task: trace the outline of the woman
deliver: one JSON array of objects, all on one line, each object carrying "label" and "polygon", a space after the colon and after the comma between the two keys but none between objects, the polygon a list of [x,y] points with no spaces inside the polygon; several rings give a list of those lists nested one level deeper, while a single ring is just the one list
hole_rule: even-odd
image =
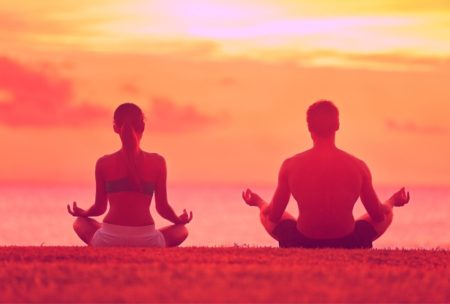
[{"label": "woman", "polygon": [[[187,238],[188,232],[185,225],[192,220],[192,212],[188,215],[186,210],[178,217],[169,204],[167,199],[166,180],[167,172],[164,158],[156,153],[149,153],[141,150],[140,143],[145,126],[143,113],[139,107],[131,103],[124,103],[117,108],[114,113],[114,130],[120,137],[123,147],[117,152],[101,157],[97,162],[95,171],[96,183],[96,192],[95,203],[87,210],[80,209],[74,201],[72,208],[68,204],[67,208],[69,213],[77,218],[74,223],[74,229],[78,236],[86,243],[95,247],[120,246],[159,247],[167,247],[178,246]],[[160,215],[174,224],[170,226],[157,230],[150,212],[150,205],[154,193],[156,209]],[[102,215],[106,210],[108,200],[110,207],[102,224],[89,217]]]}]

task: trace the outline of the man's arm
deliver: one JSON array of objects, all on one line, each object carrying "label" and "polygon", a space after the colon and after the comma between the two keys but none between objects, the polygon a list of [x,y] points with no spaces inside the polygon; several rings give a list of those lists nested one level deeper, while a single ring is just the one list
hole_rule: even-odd
[{"label": "man's arm", "polygon": [[280,221],[285,220],[295,221],[295,217],[284,211],[288,203],[291,194],[289,189],[288,178],[287,165],[285,160],[280,170],[279,175],[278,185],[270,205],[265,202],[260,196],[249,189],[243,191],[242,196],[245,202],[250,206],[254,206],[260,208],[260,220],[266,230],[274,239],[279,240],[279,236],[274,234],[277,227]]},{"label": "man's arm", "polygon": [[373,189],[370,172],[364,163],[365,170],[363,184],[361,194],[361,199],[368,213],[363,215],[358,219],[366,221],[372,225],[375,230],[376,234],[373,238],[374,240],[380,237],[388,228],[392,222],[393,218],[393,210],[394,206],[402,206],[408,203],[410,199],[409,192],[406,192],[404,187],[395,193],[383,204],[380,203]]},{"label": "man's arm", "polygon": [[380,222],[384,220],[385,216],[385,212],[383,206],[377,196],[372,183],[372,178],[370,170],[364,162],[361,162],[362,166],[362,186],[360,196],[362,202],[369,215],[374,222]]},{"label": "man's arm", "polygon": [[271,202],[265,211],[262,212],[267,215],[268,219],[273,222],[277,222],[281,219],[283,215],[290,198],[291,192],[289,187],[288,176],[288,161],[290,160],[285,160],[282,165],[279,172],[278,179],[278,184]]}]

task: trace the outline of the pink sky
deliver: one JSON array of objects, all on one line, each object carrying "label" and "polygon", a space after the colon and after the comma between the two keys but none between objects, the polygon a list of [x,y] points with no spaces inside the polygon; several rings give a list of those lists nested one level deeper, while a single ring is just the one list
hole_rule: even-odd
[{"label": "pink sky", "polygon": [[447,36],[450,5],[440,1],[429,2],[426,7],[420,2],[382,1],[372,4],[351,1],[334,9],[304,1],[218,1],[213,3],[201,1],[94,1],[88,6],[75,1],[39,1],[27,6],[9,3],[0,8],[0,133],[3,142],[0,163],[0,182],[87,183],[93,181],[95,159],[120,147],[111,126],[113,109],[123,101],[134,101],[146,112],[148,126],[143,143],[144,148],[164,154],[168,163],[170,181],[180,183],[274,183],[279,166],[283,159],[311,146],[305,123],[305,111],[310,103],[323,98],[334,100],[341,111],[341,130],[338,135],[338,145],[365,160],[372,169],[377,184],[450,184],[450,91],[447,84],[450,74],[450,40]]}]

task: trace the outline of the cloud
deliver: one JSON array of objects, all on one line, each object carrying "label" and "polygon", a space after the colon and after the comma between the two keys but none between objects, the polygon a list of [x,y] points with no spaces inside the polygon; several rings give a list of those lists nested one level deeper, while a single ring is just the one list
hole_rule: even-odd
[{"label": "cloud", "polygon": [[209,40],[205,40],[197,39],[190,41],[179,41],[177,40],[173,41],[157,42],[149,43],[147,42],[149,49],[151,49],[153,54],[159,54],[176,55],[186,57],[199,58],[203,59],[211,57],[220,52],[220,45],[216,42]]},{"label": "cloud", "polygon": [[340,54],[340,58],[343,62],[347,62],[351,65],[362,67],[375,68],[387,70],[401,70],[405,71],[418,70],[430,70],[450,62],[448,58],[443,58],[427,56],[415,56],[410,54],[394,53],[390,54]]},{"label": "cloud", "polygon": [[[35,7],[35,10],[29,8],[25,10],[22,8],[14,8],[11,10],[6,10],[0,11],[0,35],[16,39],[19,38],[26,39],[31,36],[38,35],[55,36],[88,34],[93,31],[87,29],[83,22],[74,22],[73,16],[71,21],[63,17],[64,15],[69,16],[70,8],[58,16],[50,12],[41,6],[40,8]],[[92,20],[91,18],[90,22],[94,23],[98,20]]]},{"label": "cloud", "polygon": [[386,122],[386,126],[389,130],[393,131],[409,133],[435,134],[444,134],[449,133],[450,129],[442,126],[436,125],[422,125],[412,121],[400,122],[389,119]]},{"label": "cloud", "polygon": [[233,86],[237,84],[237,80],[235,78],[231,77],[224,77],[219,80],[218,83],[221,86]]},{"label": "cloud", "polygon": [[121,91],[122,91],[128,94],[135,95],[139,94],[140,93],[140,89],[134,83],[130,82],[126,82],[120,87]]},{"label": "cloud", "polygon": [[154,98],[151,103],[150,108],[150,115],[149,119],[150,128],[156,132],[167,133],[180,133],[200,130],[226,122],[229,116],[225,113],[213,115],[203,113],[193,105],[187,105],[181,106],[166,98]]},{"label": "cloud", "polygon": [[72,104],[73,98],[72,84],[69,80],[55,76],[51,76],[46,74],[29,68],[19,63],[4,57],[0,57],[0,123],[12,127],[39,127],[62,126],[77,126],[90,125],[101,122],[106,122],[110,114],[108,109],[88,103],[77,105]]},{"label": "cloud", "polygon": [[446,56],[439,57],[437,56],[415,55],[407,52],[362,54],[341,52],[328,50],[324,50],[311,52],[290,51],[288,50],[283,53],[260,53],[267,58],[271,58],[275,61],[298,64],[304,66],[338,67],[348,69],[355,69],[389,71],[429,71],[447,65],[450,61],[450,57]]}]

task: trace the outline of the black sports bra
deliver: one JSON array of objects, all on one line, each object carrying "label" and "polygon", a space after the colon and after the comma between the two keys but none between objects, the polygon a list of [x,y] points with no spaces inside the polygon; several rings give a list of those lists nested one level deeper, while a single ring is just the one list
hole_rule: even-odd
[{"label": "black sports bra", "polygon": [[131,181],[129,177],[124,177],[119,179],[107,181],[106,182],[105,184],[107,193],[124,192],[138,192],[150,195],[152,195],[154,191],[154,184],[151,182],[140,180],[141,185],[141,189]]}]

